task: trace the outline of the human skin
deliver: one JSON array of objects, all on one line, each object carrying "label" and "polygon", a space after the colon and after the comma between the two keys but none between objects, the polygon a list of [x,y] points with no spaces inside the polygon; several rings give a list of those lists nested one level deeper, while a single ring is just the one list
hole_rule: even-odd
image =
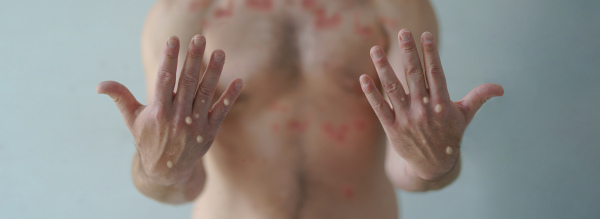
[{"label": "human skin", "polygon": [[[195,200],[193,218],[397,218],[398,212],[393,186],[409,191],[425,191],[443,188],[457,178],[460,168],[460,141],[468,124],[485,100],[504,93],[499,85],[485,84],[478,87],[460,101],[452,102],[449,97],[433,34],[425,33],[419,46],[411,34],[403,39],[397,32],[403,27],[419,32],[437,33],[437,24],[429,2],[422,0],[325,1],[311,0],[283,1],[257,0],[181,1],[159,1],[149,13],[142,39],[142,50],[150,102],[147,106],[140,105],[124,86],[115,82],[103,82],[97,87],[98,92],[110,95],[114,99],[135,139],[138,151],[134,156],[132,168],[133,181],[140,192],[156,200],[174,204]],[[214,56],[226,56],[227,64],[214,62]],[[423,47],[424,69],[419,61],[419,50]],[[204,49],[216,52],[211,56],[202,56]],[[179,48],[181,42],[190,42],[187,50]],[[221,96],[219,100],[211,101],[212,95]],[[391,104],[384,100],[384,94]]]}]

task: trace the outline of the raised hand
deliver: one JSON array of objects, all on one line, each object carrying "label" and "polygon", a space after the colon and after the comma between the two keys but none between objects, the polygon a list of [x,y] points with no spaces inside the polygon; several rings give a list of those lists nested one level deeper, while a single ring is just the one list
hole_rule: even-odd
[{"label": "raised hand", "polygon": [[388,137],[389,141],[397,153],[408,163],[407,170],[410,174],[426,180],[436,179],[448,173],[453,167],[458,159],[461,140],[467,126],[481,106],[490,98],[503,95],[503,88],[497,84],[483,84],[475,88],[461,100],[457,102],[452,102],[448,93],[444,74],[437,49],[431,33],[426,32],[421,37],[424,65],[422,66],[413,36],[408,30],[402,29],[399,34],[398,38],[403,66],[409,93],[408,95],[390,65],[386,56],[381,48],[376,46],[371,49],[371,57],[381,81],[384,90],[389,100],[389,105],[376,87],[372,79],[365,74],[360,77],[363,91],[379,119]]},{"label": "raised hand", "polygon": [[158,70],[154,97],[152,102],[146,106],[140,104],[125,86],[113,81],[107,81],[100,83],[97,87],[97,92],[101,94],[107,94],[115,101],[124,119],[127,126],[133,135],[139,152],[143,169],[149,177],[165,184],[172,184],[179,180],[184,179],[191,174],[193,168],[201,159],[210,147],[220,125],[241,91],[243,84],[241,79],[234,80],[214,105],[210,106],[225,60],[225,53],[221,50],[214,51],[201,81],[200,79],[202,63],[206,40],[203,36],[197,35],[192,38],[188,48],[187,56],[179,80],[176,93],[174,91],[176,80],[177,63],[180,44],[177,37],[169,38],[165,47],[163,58]]}]

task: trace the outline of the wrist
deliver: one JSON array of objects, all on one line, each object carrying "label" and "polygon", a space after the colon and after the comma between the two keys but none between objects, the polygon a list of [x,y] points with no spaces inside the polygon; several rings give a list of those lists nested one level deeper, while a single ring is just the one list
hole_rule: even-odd
[{"label": "wrist", "polygon": [[186,182],[192,177],[194,171],[194,167],[184,168],[180,166],[176,166],[170,165],[172,167],[166,166],[162,167],[157,165],[145,165],[138,151],[134,157],[133,164],[133,170],[138,174],[143,176],[148,181],[154,184],[164,186],[169,186]]}]

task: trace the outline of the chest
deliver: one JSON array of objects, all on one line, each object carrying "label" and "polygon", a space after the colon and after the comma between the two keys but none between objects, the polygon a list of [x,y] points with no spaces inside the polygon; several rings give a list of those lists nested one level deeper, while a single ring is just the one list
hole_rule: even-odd
[{"label": "chest", "polygon": [[224,88],[233,78],[241,78],[245,80],[245,94],[264,97],[275,91],[279,93],[294,93],[306,88],[315,89],[327,89],[337,93],[349,92],[355,94],[360,94],[359,76],[366,73],[376,77],[369,55],[369,49],[374,45],[386,46],[387,41],[380,20],[370,0],[340,0],[328,1],[306,0],[223,0],[214,2],[207,13],[204,23],[204,35],[208,38],[207,51],[222,49],[226,52],[227,57],[219,87]]}]

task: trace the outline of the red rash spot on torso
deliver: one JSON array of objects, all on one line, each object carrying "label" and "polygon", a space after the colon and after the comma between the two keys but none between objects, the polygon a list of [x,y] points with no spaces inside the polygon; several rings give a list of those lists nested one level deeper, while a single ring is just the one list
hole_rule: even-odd
[{"label": "red rash spot on torso", "polygon": [[345,185],[342,189],[342,193],[345,198],[348,199],[353,199],[355,195],[355,191],[353,187],[348,185]]},{"label": "red rash spot on torso", "polygon": [[291,130],[291,131],[295,131],[301,133],[305,132],[308,124],[308,122],[300,122],[299,120],[295,119],[290,119],[287,124],[287,128]]},{"label": "red rash spot on torso", "polygon": [[359,119],[354,122],[354,125],[358,131],[363,131],[366,127],[366,122],[364,120],[360,119]]},{"label": "red rash spot on torso", "polygon": [[393,18],[389,17],[381,17],[380,19],[382,24],[388,28],[393,29],[397,29],[398,26],[396,21]]},{"label": "red rash spot on torso", "polygon": [[345,142],[348,131],[348,125],[344,124],[336,128],[331,124],[330,123],[326,123],[322,125],[322,128],[325,134],[335,142],[338,143],[343,143]]},{"label": "red rash spot on torso", "polygon": [[315,5],[315,0],[302,0],[301,5],[302,3],[302,7],[306,9],[310,9],[314,7]]},{"label": "red rash spot on torso", "polygon": [[275,103],[273,104],[268,108],[271,110],[271,111],[284,113],[288,112],[289,108],[288,106],[284,105],[279,105]]},{"label": "red rash spot on torso", "polygon": [[227,8],[223,9],[224,8],[218,8],[214,11],[214,15],[216,18],[220,18],[231,17],[233,14],[233,1],[231,0],[228,3],[228,4]]},{"label": "red rash spot on torso", "polygon": [[340,25],[341,23],[341,16],[339,13],[335,13],[335,14],[328,18],[326,15],[325,10],[321,8],[315,10],[315,25],[316,29],[322,30],[325,29],[329,29]]},{"label": "red rash spot on torso", "polygon": [[249,8],[252,8],[266,11],[270,11],[273,7],[272,0],[246,0],[246,3]]},{"label": "red rash spot on torso", "polygon": [[373,28],[369,26],[361,26],[359,17],[361,16],[359,14],[355,14],[354,17],[354,31],[359,35],[367,37],[372,35],[373,33]]},{"label": "red rash spot on torso", "polygon": [[209,2],[205,0],[196,0],[191,2],[190,1],[189,7],[189,11],[191,12],[195,12],[202,8],[203,8],[207,7]]},{"label": "red rash spot on torso", "polygon": [[271,128],[273,132],[278,132],[280,130],[280,126],[277,124],[273,124]]}]

